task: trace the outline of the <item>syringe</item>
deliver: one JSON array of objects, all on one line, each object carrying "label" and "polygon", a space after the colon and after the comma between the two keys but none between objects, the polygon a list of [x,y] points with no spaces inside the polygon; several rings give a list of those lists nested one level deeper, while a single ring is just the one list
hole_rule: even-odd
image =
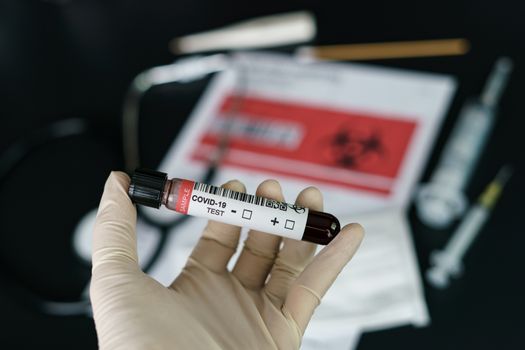
[{"label": "syringe", "polygon": [[486,188],[479,198],[477,203],[471,208],[443,250],[439,251],[434,251],[431,255],[431,267],[427,270],[426,277],[429,283],[437,288],[447,288],[450,276],[454,277],[460,275],[463,269],[462,262],[462,258],[480,231],[487,220],[492,209],[496,203],[506,183],[512,174],[512,170],[509,166],[505,166],[500,170],[495,178]]},{"label": "syringe", "polygon": [[419,217],[427,225],[436,229],[446,228],[466,210],[467,202],[464,191],[486,142],[489,132],[493,125],[499,100],[508,80],[513,64],[509,58],[503,57],[498,59],[482,94],[478,99],[469,101],[463,106],[454,129],[446,145],[429,183],[423,185],[417,195],[416,206]]}]

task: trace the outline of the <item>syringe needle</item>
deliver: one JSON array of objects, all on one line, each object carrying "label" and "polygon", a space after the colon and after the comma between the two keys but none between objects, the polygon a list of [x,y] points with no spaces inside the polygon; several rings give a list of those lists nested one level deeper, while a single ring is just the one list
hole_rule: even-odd
[{"label": "syringe needle", "polygon": [[462,271],[462,258],[476,237],[487,220],[491,210],[498,200],[505,185],[511,176],[513,171],[511,166],[505,165],[498,173],[492,182],[488,185],[480,196],[476,204],[472,206],[444,249],[440,251],[436,251],[431,254],[431,267],[427,272],[426,276],[429,283],[438,288],[446,288],[449,283],[449,277],[459,275]]},{"label": "syringe needle", "polygon": [[481,102],[486,106],[492,108],[496,107],[499,102],[501,95],[505,88],[507,84],[508,79],[513,68],[513,63],[511,59],[507,57],[501,57],[495,62],[494,68],[489,77],[483,91],[481,95]]}]

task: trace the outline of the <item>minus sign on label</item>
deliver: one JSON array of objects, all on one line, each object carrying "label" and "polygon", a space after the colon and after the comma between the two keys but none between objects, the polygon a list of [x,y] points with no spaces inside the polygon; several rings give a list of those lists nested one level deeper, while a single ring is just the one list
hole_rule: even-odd
[{"label": "minus sign on label", "polygon": [[234,210],[231,210],[232,213],[236,213],[238,211]]}]

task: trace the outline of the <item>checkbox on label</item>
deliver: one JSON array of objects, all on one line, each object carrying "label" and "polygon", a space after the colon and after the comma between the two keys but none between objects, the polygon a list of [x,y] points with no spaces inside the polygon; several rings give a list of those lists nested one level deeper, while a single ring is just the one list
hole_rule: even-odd
[{"label": "checkbox on label", "polygon": [[285,228],[291,230],[295,229],[294,228],[295,222],[294,220],[286,220],[285,224]]},{"label": "checkbox on label", "polygon": [[244,209],[242,214],[242,218],[245,219],[246,219],[250,220],[252,216],[252,211],[250,210]]}]

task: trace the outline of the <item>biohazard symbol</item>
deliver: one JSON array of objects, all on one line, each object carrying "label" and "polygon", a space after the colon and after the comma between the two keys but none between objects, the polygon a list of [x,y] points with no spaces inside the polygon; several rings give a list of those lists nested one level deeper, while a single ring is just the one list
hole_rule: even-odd
[{"label": "biohazard symbol", "polygon": [[367,162],[373,159],[384,155],[384,148],[379,131],[367,132],[352,130],[347,127],[343,127],[329,138],[329,156],[332,162],[341,167],[354,169],[358,168]]}]

